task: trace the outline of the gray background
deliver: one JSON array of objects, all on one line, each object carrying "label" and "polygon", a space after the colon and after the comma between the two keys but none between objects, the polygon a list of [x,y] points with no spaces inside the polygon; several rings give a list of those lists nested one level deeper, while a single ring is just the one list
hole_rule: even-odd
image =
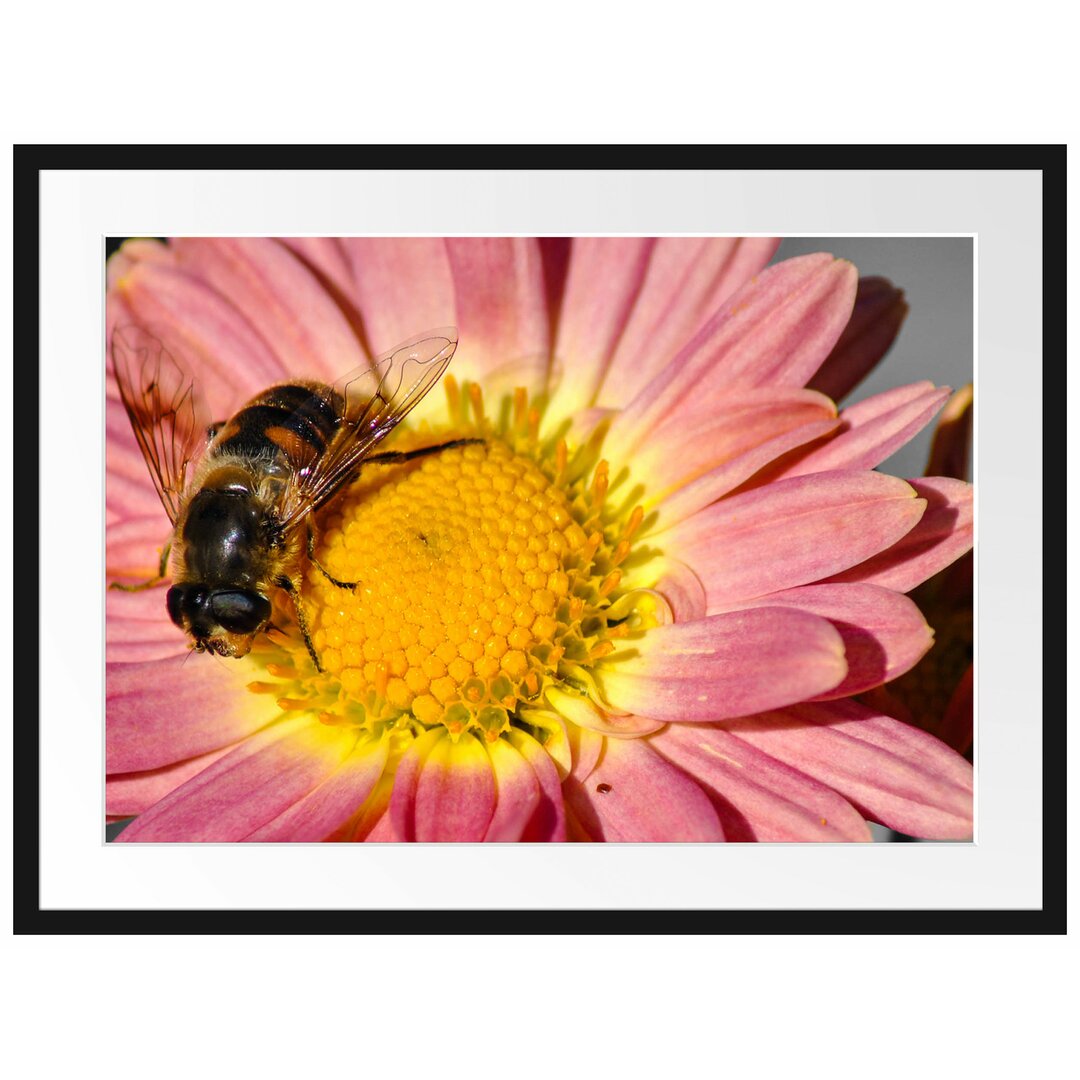
[{"label": "gray background", "polygon": [[[893,346],[882,363],[853,390],[848,401],[856,401],[889,388],[924,379],[956,389],[973,379],[974,325],[974,240],[968,237],[801,237],[784,239],[773,262],[822,250],[853,261],[861,276],[882,275],[903,290],[910,309]],[[934,427],[933,423],[880,466],[881,471],[906,478],[923,474]]]}]

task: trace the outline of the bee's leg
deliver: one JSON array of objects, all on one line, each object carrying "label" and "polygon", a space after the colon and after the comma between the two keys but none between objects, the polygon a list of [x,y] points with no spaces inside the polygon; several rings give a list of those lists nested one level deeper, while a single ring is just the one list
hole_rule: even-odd
[{"label": "bee's leg", "polygon": [[340,588],[350,590],[354,590],[360,582],[343,582],[333,577],[322,565],[315,556],[314,549],[314,532],[309,523],[307,531],[307,552],[309,560],[315,568],[321,572],[331,583]]},{"label": "bee's leg", "polygon": [[296,613],[299,626],[308,652],[317,671],[322,674],[323,669],[313,645],[301,602],[299,585],[284,575],[277,579],[276,584],[290,595]]},{"label": "bee's leg", "polygon": [[390,451],[367,457],[363,460],[363,464],[378,464],[393,465],[405,463],[421,457],[466,445],[482,443],[486,440],[479,438],[460,438],[432,446],[419,448],[409,451]]},{"label": "bee's leg", "polygon": [[218,421],[209,425],[206,430],[206,434],[208,442],[213,440],[222,428],[226,427],[227,421]]},{"label": "bee's leg", "polygon": [[144,582],[132,585],[115,582],[110,583],[110,588],[126,591],[141,591],[156,586],[165,580],[171,546],[171,539],[164,547],[160,558],[158,575]]}]

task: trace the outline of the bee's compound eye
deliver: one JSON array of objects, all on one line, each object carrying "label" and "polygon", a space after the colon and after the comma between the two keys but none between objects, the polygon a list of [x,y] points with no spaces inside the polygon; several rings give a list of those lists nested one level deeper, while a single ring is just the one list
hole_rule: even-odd
[{"label": "bee's compound eye", "polygon": [[214,618],[225,630],[235,633],[252,633],[271,616],[271,605],[268,599],[252,591],[236,591],[219,591],[212,594],[210,604]]},{"label": "bee's compound eye", "polygon": [[185,591],[182,587],[174,586],[169,588],[166,598],[167,609],[170,617],[174,624],[183,629],[183,624],[181,616],[181,610]]}]

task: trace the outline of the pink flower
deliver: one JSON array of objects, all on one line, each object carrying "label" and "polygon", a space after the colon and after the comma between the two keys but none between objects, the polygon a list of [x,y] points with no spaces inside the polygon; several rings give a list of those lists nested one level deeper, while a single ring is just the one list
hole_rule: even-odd
[{"label": "pink flower", "polygon": [[[350,593],[309,567],[301,599],[325,673],[317,673],[296,633],[268,635],[243,661],[193,655],[166,615],[162,590],[107,593],[107,813],[137,817],[121,840],[867,840],[869,819],[923,838],[968,838],[972,828],[972,766],[938,739],[854,699],[908,672],[930,648],[934,634],[907,593],[961,556],[971,545],[971,488],[951,478],[894,479],[873,469],[932,419],[949,392],[925,382],[897,388],[841,410],[808,383],[821,377],[849,387],[887,348],[903,315],[899,294],[884,282],[865,289],[859,325],[841,340],[856,301],[856,268],[823,253],[767,266],[775,240],[504,239],[204,240],[128,243],[109,263],[108,323],[148,323],[197,373],[215,418],[224,419],[267,384],[302,374],[329,381],[399,341],[434,326],[457,325],[461,342],[448,375],[416,411],[395,446],[423,445],[470,434],[485,440],[393,469],[373,467],[321,517],[318,558],[333,576],[362,583]],[[107,413],[109,578],[150,577],[169,531],[110,377]]]}]

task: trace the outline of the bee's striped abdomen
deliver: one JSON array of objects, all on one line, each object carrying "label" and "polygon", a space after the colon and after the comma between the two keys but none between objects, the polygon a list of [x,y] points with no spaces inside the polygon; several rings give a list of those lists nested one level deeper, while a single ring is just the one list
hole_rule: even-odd
[{"label": "bee's striped abdomen", "polygon": [[211,451],[214,456],[226,454],[252,459],[284,456],[292,468],[300,468],[322,455],[337,430],[338,414],[316,384],[293,383],[271,387],[258,395],[240,410],[216,436]]}]

